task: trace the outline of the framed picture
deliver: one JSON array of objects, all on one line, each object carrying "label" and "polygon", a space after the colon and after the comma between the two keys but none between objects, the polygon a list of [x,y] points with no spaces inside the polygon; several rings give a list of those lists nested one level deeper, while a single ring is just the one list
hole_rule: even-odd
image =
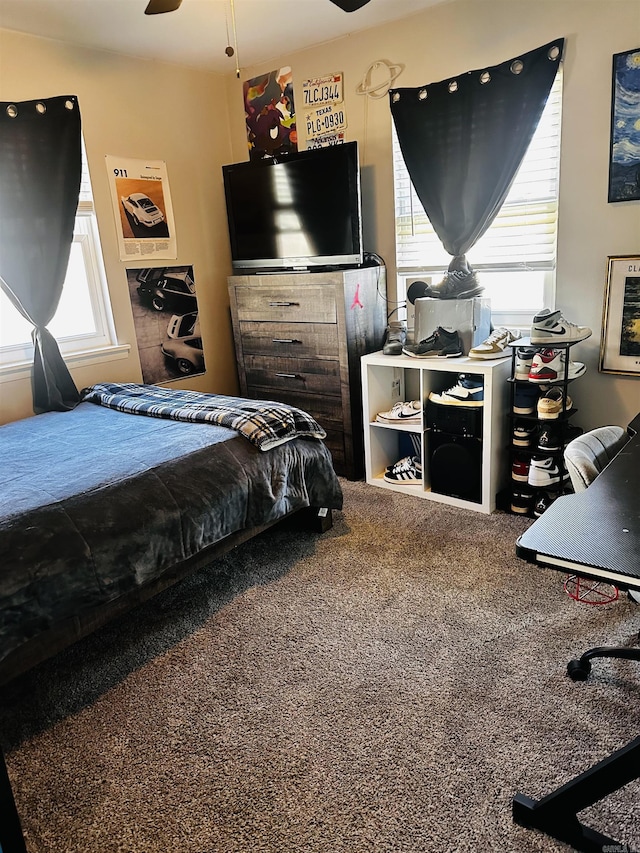
[{"label": "framed picture", "polygon": [[628,255],[622,256],[608,257],[608,263],[604,298],[602,331],[599,366],[600,372],[628,375],[640,375],[640,255]]},{"label": "framed picture", "polygon": [[612,103],[611,112],[611,138],[608,201],[613,202],[636,200],[640,199],[640,48],[613,55]]}]

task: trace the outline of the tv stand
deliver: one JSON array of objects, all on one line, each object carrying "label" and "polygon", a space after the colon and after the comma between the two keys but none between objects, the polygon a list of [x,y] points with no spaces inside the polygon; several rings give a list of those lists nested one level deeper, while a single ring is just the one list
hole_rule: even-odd
[{"label": "tv stand", "polygon": [[276,272],[229,276],[228,285],[241,395],[248,398],[278,400],[308,411],[327,431],[325,442],[331,452],[336,472],[353,480],[362,478],[364,471],[364,445],[361,397],[361,356],[379,350],[383,344],[386,325],[386,271],[384,267],[359,268],[306,272]]}]

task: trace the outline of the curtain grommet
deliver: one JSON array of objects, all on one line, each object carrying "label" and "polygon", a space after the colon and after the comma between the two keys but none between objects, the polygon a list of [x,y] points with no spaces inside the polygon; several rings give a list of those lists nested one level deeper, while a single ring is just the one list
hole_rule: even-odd
[{"label": "curtain grommet", "polygon": [[511,63],[510,68],[511,72],[516,75],[521,74],[524,69],[524,64],[521,60],[517,59]]},{"label": "curtain grommet", "polygon": [[45,104],[41,102],[37,102],[39,103],[36,103],[36,110],[40,115],[44,115],[46,113],[46,109],[47,109]]},{"label": "curtain grommet", "polygon": [[427,90],[424,88],[419,90],[418,95],[419,100],[423,101],[427,99],[428,95]]},{"label": "curtain grommet", "polygon": [[71,110],[75,108],[75,104],[72,100],[68,99],[65,102],[65,107],[67,110]]},{"label": "curtain grommet", "polygon": [[448,89],[449,93],[454,93],[458,91],[458,85],[457,81],[453,80],[455,81],[450,81],[448,85]]},{"label": "curtain grommet", "polygon": [[6,108],[6,113],[9,118],[16,118],[18,114],[18,110],[15,104],[9,104]]},{"label": "curtain grommet", "polygon": [[560,56],[560,48],[556,45],[551,46],[547,52],[547,56],[550,61],[557,61]]},{"label": "curtain grommet", "polygon": [[395,90],[392,94],[392,99],[393,103],[395,103],[399,102],[400,98],[400,93],[396,91]]},{"label": "curtain grommet", "polygon": [[483,71],[480,75],[479,79],[481,84],[486,84],[491,81],[491,74],[487,71]]}]

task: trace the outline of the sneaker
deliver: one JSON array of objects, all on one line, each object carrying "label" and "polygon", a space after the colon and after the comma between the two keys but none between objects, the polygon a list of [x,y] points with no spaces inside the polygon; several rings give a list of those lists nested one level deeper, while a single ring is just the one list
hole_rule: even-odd
[{"label": "sneaker", "polygon": [[532,385],[516,386],[514,397],[513,412],[516,414],[527,415],[535,413],[539,395],[539,389]]},{"label": "sneaker", "polygon": [[462,355],[462,345],[461,340],[457,331],[449,331],[439,326],[429,337],[421,341],[417,344],[404,346],[402,350],[403,353],[412,357],[444,357],[448,358],[457,357]]},{"label": "sneaker", "polygon": [[554,457],[550,456],[535,456],[531,459],[528,478],[529,485],[536,487],[546,487],[560,482],[568,476],[565,472],[564,468],[560,466]]},{"label": "sneaker", "polygon": [[538,496],[535,502],[533,510],[535,516],[540,517],[556,499],[556,496],[550,494],[542,491]]},{"label": "sneaker", "polygon": [[418,457],[406,457],[396,463],[385,471],[384,478],[386,482],[402,485],[412,485],[422,483],[422,467]]},{"label": "sneaker", "polygon": [[530,464],[528,460],[521,458],[515,458],[512,464],[512,479],[521,482],[528,482],[528,479]]},{"label": "sneaker", "polygon": [[545,349],[536,354],[533,358],[528,378],[529,382],[548,383],[560,380],[579,378],[586,370],[584,363],[570,361],[566,370],[567,355],[565,350]]},{"label": "sneaker", "polygon": [[456,256],[451,262],[447,271],[440,282],[427,288],[426,296],[441,299],[465,299],[474,297],[483,292],[484,287],[478,284],[476,273],[472,269],[464,256]]},{"label": "sneaker", "polygon": [[514,491],[511,496],[510,507],[512,512],[519,514],[529,514],[532,508],[533,500],[533,493],[525,491]]},{"label": "sneaker", "polygon": [[562,445],[559,429],[552,427],[544,427],[538,437],[537,448],[542,451],[551,452],[559,451]]},{"label": "sneaker", "polygon": [[409,462],[413,460],[413,464],[420,473],[422,473],[422,464],[418,455],[409,455],[404,457],[403,457],[391,465],[387,466],[385,470],[387,474],[393,472],[403,467],[406,467]]},{"label": "sneaker", "polygon": [[421,423],[422,408],[420,402],[416,400],[408,402],[398,402],[388,411],[378,413],[375,418],[376,422],[389,423]]},{"label": "sneaker", "polygon": [[536,423],[521,422],[523,423],[517,423],[514,427],[512,439],[513,445],[518,447],[527,448],[531,446],[537,427]]},{"label": "sneaker", "polygon": [[576,343],[589,337],[592,333],[591,328],[579,326],[568,321],[564,318],[560,310],[552,311],[546,308],[534,316],[531,327],[530,340],[532,344]]},{"label": "sneaker", "polygon": [[447,405],[455,405],[469,407],[483,407],[484,395],[483,381],[472,376],[464,374],[459,374],[458,383],[454,386],[446,391],[440,393],[432,392],[429,395],[429,400],[435,403]]},{"label": "sneaker", "polygon": [[564,393],[563,389],[558,386],[553,386],[540,397],[537,402],[537,410],[538,418],[543,419],[556,419],[565,411],[569,411],[573,405],[571,398]]},{"label": "sneaker", "polygon": [[382,351],[384,355],[402,355],[402,349],[406,342],[407,334],[406,325],[404,321],[390,321],[387,326],[385,338]]},{"label": "sneaker", "polygon": [[525,347],[517,348],[514,373],[514,378],[520,380],[528,380],[533,358],[536,353],[535,348]]},{"label": "sneaker", "polygon": [[468,354],[470,358],[487,359],[499,358],[505,356],[505,350],[509,344],[521,337],[520,333],[516,330],[509,329],[505,327],[501,327],[494,330],[486,340],[477,346],[470,349]]}]

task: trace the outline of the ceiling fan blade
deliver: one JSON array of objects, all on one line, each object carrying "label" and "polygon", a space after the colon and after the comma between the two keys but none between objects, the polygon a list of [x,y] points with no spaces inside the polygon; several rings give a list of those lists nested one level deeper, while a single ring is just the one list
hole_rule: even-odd
[{"label": "ceiling fan blade", "polygon": [[164,13],[174,11],[180,7],[182,0],[150,0],[145,10],[145,15],[151,15]]},{"label": "ceiling fan blade", "polygon": [[347,12],[351,12],[355,11],[365,5],[370,0],[329,0],[332,2],[344,11]]}]

